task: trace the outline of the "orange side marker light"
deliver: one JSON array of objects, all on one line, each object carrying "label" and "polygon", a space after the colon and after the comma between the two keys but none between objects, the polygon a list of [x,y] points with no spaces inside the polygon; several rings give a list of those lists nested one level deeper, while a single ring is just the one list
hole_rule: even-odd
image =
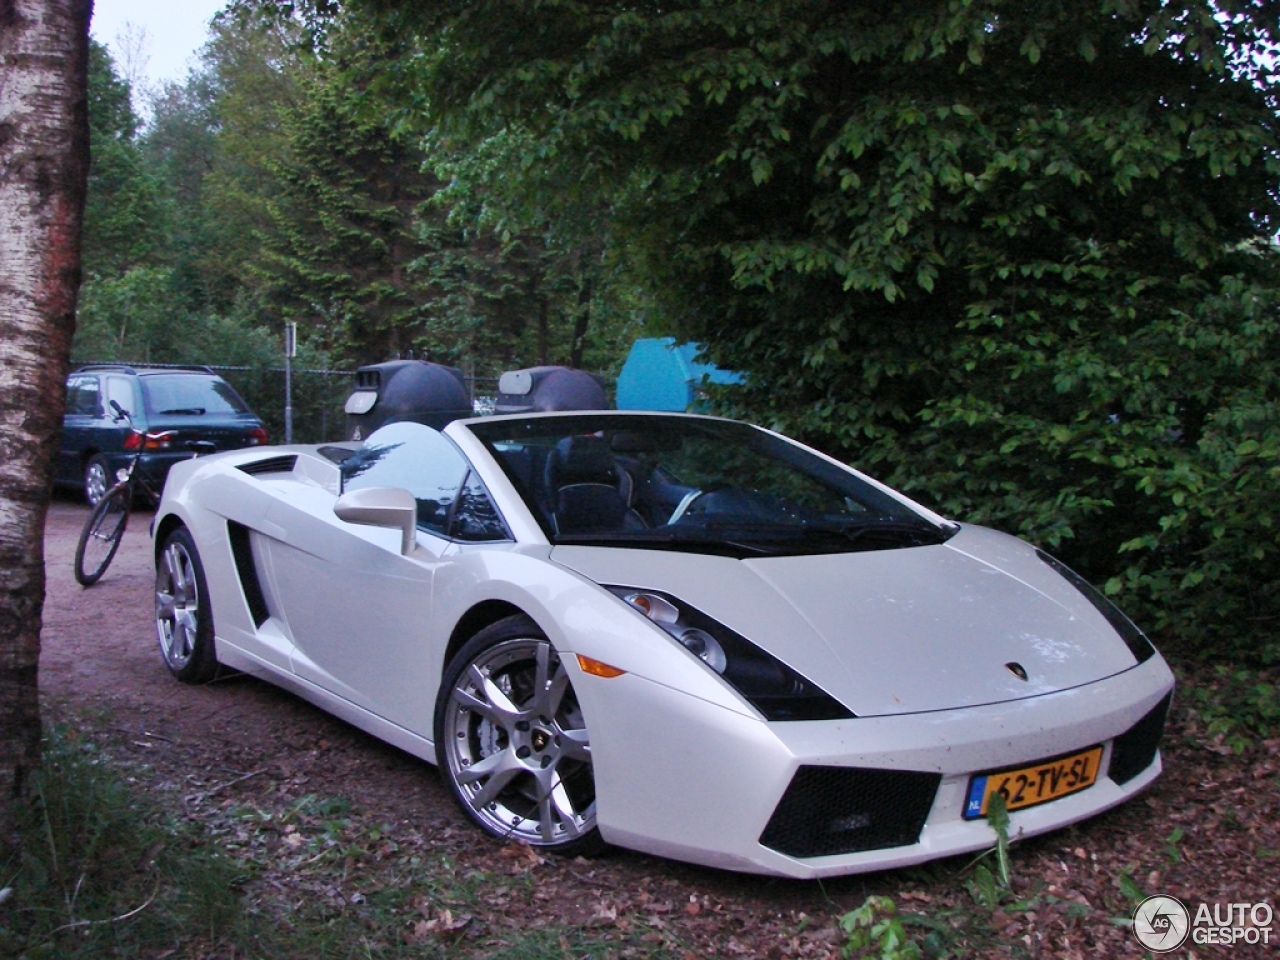
[{"label": "orange side marker light", "polygon": [[577,659],[580,667],[585,673],[603,678],[613,678],[623,675],[626,671],[581,654],[576,654]]}]

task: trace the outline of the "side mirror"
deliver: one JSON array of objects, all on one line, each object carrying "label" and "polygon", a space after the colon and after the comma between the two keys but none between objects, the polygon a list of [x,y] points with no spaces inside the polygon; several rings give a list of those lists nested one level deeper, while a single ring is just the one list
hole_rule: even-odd
[{"label": "side mirror", "polygon": [[370,487],[350,491],[340,496],[334,506],[335,515],[345,522],[399,529],[401,533],[401,555],[408,555],[416,547],[417,502],[407,489],[388,487]]}]

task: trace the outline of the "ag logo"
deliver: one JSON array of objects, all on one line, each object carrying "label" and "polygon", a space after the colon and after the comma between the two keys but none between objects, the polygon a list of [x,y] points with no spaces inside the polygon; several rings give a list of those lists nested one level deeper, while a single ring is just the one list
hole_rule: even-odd
[{"label": "ag logo", "polygon": [[1158,954],[1179,948],[1186,939],[1190,923],[1190,913],[1178,899],[1169,896],[1160,895],[1147,898],[1138,905],[1133,914],[1133,930],[1138,941],[1146,948]]}]

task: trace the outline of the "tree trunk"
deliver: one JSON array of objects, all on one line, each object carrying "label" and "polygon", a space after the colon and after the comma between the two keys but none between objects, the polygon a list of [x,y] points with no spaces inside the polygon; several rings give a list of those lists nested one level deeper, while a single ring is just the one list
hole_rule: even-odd
[{"label": "tree trunk", "polygon": [[570,349],[569,366],[575,369],[582,369],[591,312],[591,303],[594,291],[591,273],[590,259],[585,249],[579,256],[579,271],[580,283],[577,308]]},{"label": "tree trunk", "polygon": [[12,839],[14,806],[39,760],[40,726],[37,693],[37,675],[44,590],[43,535],[49,493],[61,427],[67,369],[80,277],[80,235],[89,157],[87,106],[88,26],[93,0],[0,0],[0,846]]}]

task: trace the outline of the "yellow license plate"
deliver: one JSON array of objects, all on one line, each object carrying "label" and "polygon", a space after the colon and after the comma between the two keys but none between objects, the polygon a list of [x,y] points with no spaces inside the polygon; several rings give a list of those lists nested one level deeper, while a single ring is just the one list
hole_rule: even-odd
[{"label": "yellow license plate", "polygon": [[969,821],[986,816],[991,797],[997,793],[1004,795],[1007,810],[1011,811],[1033,806],[1086,789],[1096,781],[1103,752],[1102,746],[1096,746],[1085,751],[1023,767],[975,776],[971,779],[963,817]]}]

